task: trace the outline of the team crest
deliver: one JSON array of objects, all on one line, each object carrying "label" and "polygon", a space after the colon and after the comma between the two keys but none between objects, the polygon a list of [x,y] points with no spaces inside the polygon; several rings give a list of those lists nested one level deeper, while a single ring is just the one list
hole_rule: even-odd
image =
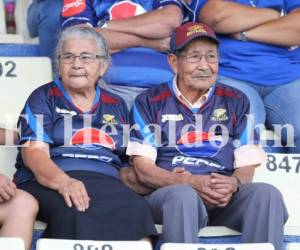
[{"label": "team crest", "polygon": [[188,37],[197,33],[207,33],[206,31],[201,24],[197,24],[195,25],[194,25],[188,28],[187,37]]},{"label": "team crest", "polygon": [[216,109],[213,111],[213,115],[211,119],[212,121],[219,122],[228,120],[227,111],[227,110],[223,108],[218,108],[220,109]]},{"label": "team crest", "polygon": [[115,121],[115,116],[113,115],[108,114],[104,114],[103,117],[102,123],[103,122],[105,124],[117,124],[116,119]]}]

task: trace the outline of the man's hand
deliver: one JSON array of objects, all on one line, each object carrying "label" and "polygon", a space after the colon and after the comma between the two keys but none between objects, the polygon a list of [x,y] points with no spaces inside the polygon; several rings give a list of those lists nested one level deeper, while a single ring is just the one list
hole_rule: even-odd
[{"label": "man's hand", "polygon": [[120,169],[120,178],[123,183],[127,186],[134,191],[139,194],[143,194],[144,195],[154,191],[154,189],[149,187],[148,187],[139,181],[135,171],[133,167],[125,167]]},{"label": "man's hand", "polygon": [[238,185],[237,181],[235,178],[228,176],[223,175],[216,173],[212,173],[211,175],[212,189],[218,193],[223,195],[223,198],[219,199],[218,198],[219,205],[218,203],[218,207],[224,207],[228,204],[231,199],[232,195],[237,191]]},{"label": "man's hand", "polygon": [[0,174],[0,203],[1,203],[5,202],[9,200],[15,195],[16,191],[16,187],[14,183],[7,177],[4,175]]},{"label": "man's hand", "polygon": [[191,176],[191,184],[194,189],[198,192],[198,194],[203,200],[206,205],[211,208],[218,207],[220,204],[220,200],[221,200],[226,197],[225,196],[225,195],[219,192],[215,191],[212,187],[213,187],[212,183],[212,179],[210,175],[195,175]]},{"label": "man's hand", "polygon": [[81,212],[84,212],[89,206],[90,197],[89,197],[86,189],[84,183],[76,179],[68,177],[65,177],[64,179],[60,181],[60,183],[58,187],[58,191],[63,197],[68,207],[72,207],[73,203],[74,204],[77,210]]}]

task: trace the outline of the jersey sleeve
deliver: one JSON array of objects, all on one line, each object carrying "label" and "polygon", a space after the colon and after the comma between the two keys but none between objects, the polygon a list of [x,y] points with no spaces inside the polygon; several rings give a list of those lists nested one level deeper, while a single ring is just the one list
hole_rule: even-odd
[{"label": "jersey sleeve", "polygon": [[44,85],[43,87],[39,88],[32,93],[27,100],[18,120],[18,128],[20,136],[19,144],[23,144],[27,141],[41,141],[49,144],[53,144],[52,135],[52,119],[53,113],[51,110],[51,106],[47,94],[47,92]]},{"label": "jersey sleeve", "polygon": [[182,13],[184,12],[184,3],[183,5],[182,0],[154,0],[153,3],[153,10],[161,8],[168,5],[175,5],[181,9]]},{"label": "jersey sleeve", "polygon": [[127,155],[131,156],[136,155],[147,157],[155,162],[157,157],[157,147],[158,145],[157,140],[157,136],[158,136],[155,124],[155,121],[152,114],[153,110],[152,111],[153,105],[152,107],[147,99],[149,99],[143,94],[138,96],[135,101],[131,111],[130,117],[131,121],[130,136],[127,149]]},{"label": "jersey sleeve", "polygon": [[236,123],[234,127],[234,136],[233,141],[237,147],[234,151],[234,157],[235,161],[234,164],[234,168],[238,168],[240,167],[252,165],[259,165],[264,161],[266,157],[265,153],[263,149],[259,143],[259,136],[257,132],[254,127],[254,123],[253,118],[250,113],[250,105],[249,101],[247,97],[243,95],[242,97],[241,104],[238,109],[236,113]]},{"label": "jersey sleeve", "polygon": [[61,24],[62,28],[66,28],[70,26],[81,24],[88,24],[91,26],[95,26],[94,15],[94,11],[92,3],[92,0],[83,0],[79,1],[75,0],[64,0],[63,3],[63,7],[61,13]]}]

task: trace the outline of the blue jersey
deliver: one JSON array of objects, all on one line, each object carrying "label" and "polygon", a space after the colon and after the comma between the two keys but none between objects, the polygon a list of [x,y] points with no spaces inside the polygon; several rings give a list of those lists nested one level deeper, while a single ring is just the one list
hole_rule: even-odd
[{"label": "blue jersey", "polygon": [[[246,96],[242,93],[234,88],[219,84],[215,84],[203,106],[199,110],[190,109],[179,101],[174,92],[172,86],[172,81],[150,89],[144,92],[137,97],[131,113],[132,124],[142,129],[131,130],[130,140],[130,144],[138,143],[154,149],[157,153],[156,162],[157,166],[165,169],[171,171],[176,167],[184,167],[193,174],[198,174],[203,175],[215,172],[227,175],[231,175],[233,171],[234,161],[234,150],[238,146],[248,145],[250,136],[247,133],[247,118],[246,116],[249,112],[249,102]],[[254,134],[253,141],[257,138]]]},{"label": "blue jersey", "polygon": [[[161,8],[167,5],[175,5],[182,10],[184,20],[196,20],[198,11],[204,3],[204,0],[193,0],[188,5],[182,0],[78,0],[64,0],[62,15],[62,27],[65,28],[73,25],[87,23],[94,27],[101,25],[105,21],[126,18],[138,15],[157,9]],[[139,47],[137,48],[128,48],[112,55],[112,66],[104,76],[104,80],[108,83],[116,85],[143,87],[150,87],[161,83],[167,81],[173,77],[173,73],[167,61],[167,55],[148,48]]]},{"label": "blue jersey", "polygon": [[[220,41],[220,69],[219,74],[224,76],[233,78],[244,81],[248,81],[258,85],[262,85],[271,86],[289,83],[300,78],[300,49],[298,48],[293,51],[290,48],[272,45],[264,43],[236,40],[224,35],[219,35],[218,37]],[[261,0],[257,1],[241,0],[232,0],[233,2],[258,8],[272,8],[284,13],[288,13],[300,7],[300,0]]]},{"label": "blue jersey", "polygon": [[[41,141],[49,144],[50,157],[63,171],[82,170],[97,172],[109,175],[118,178],[119,169],[122,165],[121,160],[124,156],[125,146],[126,140],[123,142],[123,128],[122,124],[128,124],[129,116],[125,103],[117,96],[96,87],[96,95],[93,106],[89,112],[83,112],[77,107],[73,103],[70,97],[63,87],[59,79],[44,85],[35,90],[30,96],[27,101],[19,119],[18,124],[21,133],[20,140],[20,144],[30,141]],[[20,153],[19,153],[16,164],[17,170],[15,177],[16,182],[19,183],[33,178],[31,171],[25,166]]]}]

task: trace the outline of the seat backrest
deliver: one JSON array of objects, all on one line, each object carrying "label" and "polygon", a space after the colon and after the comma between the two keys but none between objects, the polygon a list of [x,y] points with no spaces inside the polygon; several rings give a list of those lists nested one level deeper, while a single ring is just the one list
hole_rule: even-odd
[{"label": "seat backrest", "polygon": [[256,169],[254,177],[254,182],[263,182],[271,184],[278,188],[282,194],[289,213],[289,218],[285,226],[285,235],[300,235],[300,183],[299,179],[300,171],[300,154],[288,154],[268,153],[267,155],[268,157],[266,162]]},{"label": "seat backrest", "polygon": [[25,248],[23,240],[20,238],[11,238],[1,237],[0,240],[0,249],[7,250],[25,250]]},{"label": "seat backrest", "polygon": [[[52,80],[51,64],[49,59],[45,57],[0,57],[0,127],[12,129],[16,128],[17,119],[30,93],[39,86]],[[14,167],[17,151],[15,146],[11,145],[0,145],[0,173],[5,174],[11,178],[15,170]]]},{"label": "seat backrest", "polygon": [[48,239],[38,239],[36,250],[54,250],[52,249],[59,250],[71,249],[78,250],[86,249],[95,250],[97,249],[106,250],[151,250],[152,248],[150,243],[146,241],[101,241],[79,240],[68,240]]},{"label": "seat backrest", "polygon": [[6,27],[5,20],[5,16],[4,1],[2,0],[0,2],[0,34],[6,34]]},{"label": "seat backrest", "polygon": [[23,36],[26,41],[29,37],[29,33],[27,27],[26,18],[27,20],[27,11],[28,7],[32,1],[33,0],[17,0],[16,2],[15,13],[16,31],[16,33]]},{"label": "seat backrest", "polygon": [[[6,124],[4,127],[16,127],[17,118],[27,99],[31,92],[39,86],[52,80],[51,64],[49,59],[45,57],[0,57],[0,125]],[[12,121],[7,120],[11,116]]]},{"label": "seat backrest", "polygon": [[274,250],[274,246],[270,243],[262,243],[242,244],[196,244],[176,243],[165,243],[161,245],[161,250],[209,250],[213,249],[222,250]]},{"label": "seat backrest", "polygon": [[288,243],[286,247],[286,250],[299,250],[300,248],[300,242],[298,243]]}]

